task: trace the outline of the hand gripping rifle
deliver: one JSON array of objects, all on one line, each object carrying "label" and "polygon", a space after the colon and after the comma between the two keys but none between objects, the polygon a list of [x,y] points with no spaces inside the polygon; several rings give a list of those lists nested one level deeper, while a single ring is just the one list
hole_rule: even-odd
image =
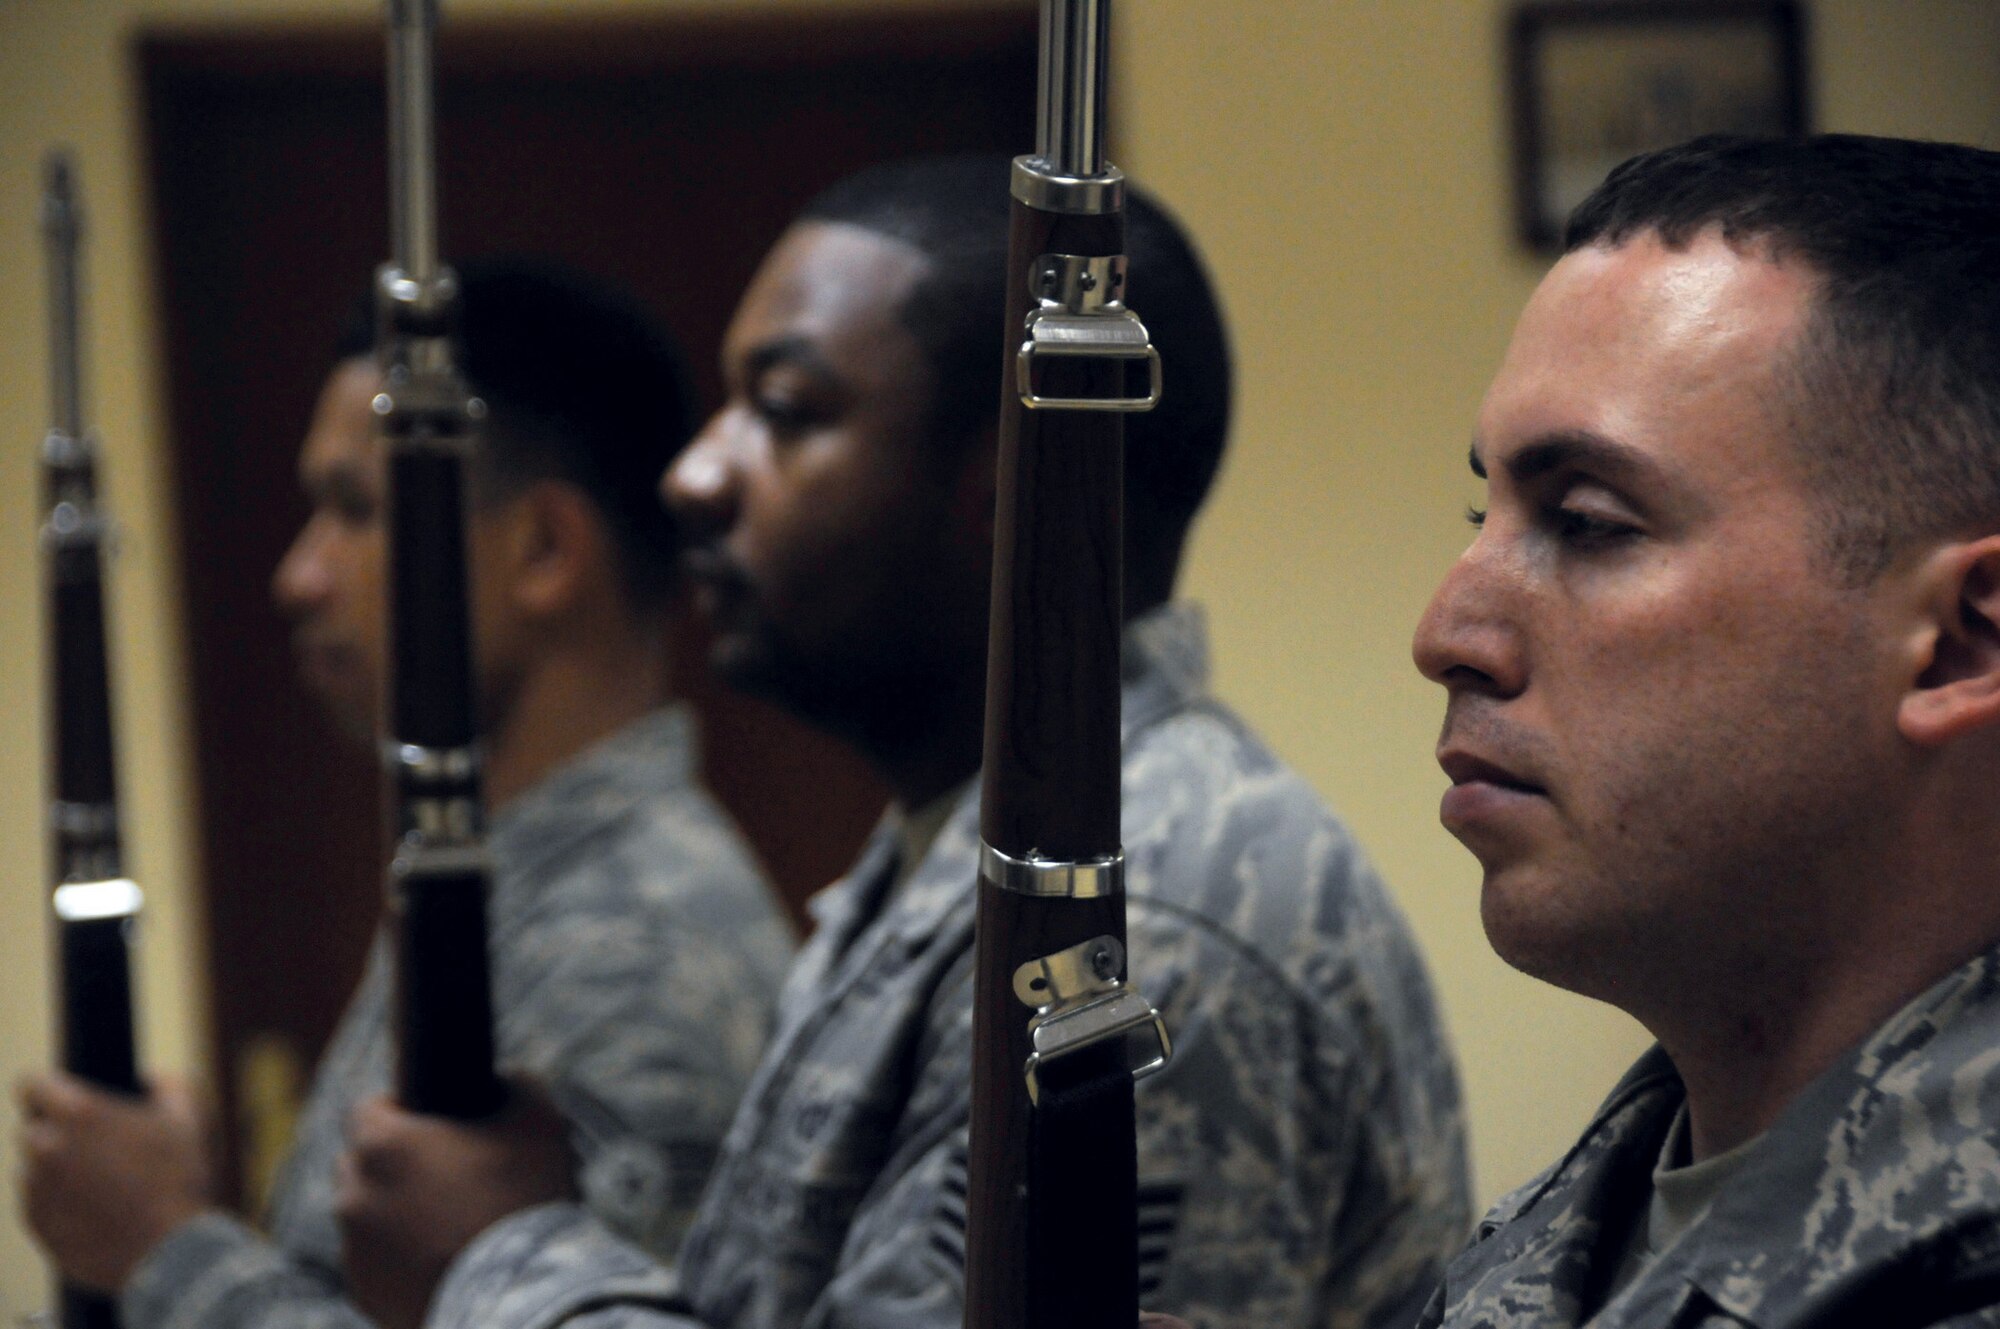
[{"label": "hand gripping rifle", "polygon": [[392,772],[396,843],[388,875],[389,906],[396,934],[397,1097],[407,1108],[434,1115],[473,1120],[498,1110],[506,1093],[495,1069],[486,912],[490,869],[484,845],[465,539],[467,468],[484,405],[471,396],[455,367],[453,342],[458,299],[455,277],[438,261],[432,87],[437,0],[388,0],[388,72],[393,260],[378,270],[376,288],[384,385],[374,404],[388,462],[391,678],[385,758]]},{"label": "hand gripping rifle", "polygon": [[1126,308],[1122,173],[1102,159],[1108,0],[1043,0],[1038,153],[1014,162],[982,795],[982,857],[976,916],[972,1093],[966,1265],[966,1329],[1128,1329],[1137,1315],[1136,1160],[1132,1079],[1166,1064],[1167,1034],[1151,1004],[1126,986],[1123,858],[1120,840],[1123,414],[1152,408],[1160,394],[1159,358],[1141,321]]},{"label": "hand gripping rifle", "polygon": [[[61,1010],[62,1063],[69,1072],[113,1092],[139,1096],[131,984],[130,933],[141,908],[140,888],[124,874],[118,813],[102,571],[109,524],[96,503],[95,441],[83,428],[79,338],[81,218],[69,156],[57,150],[46,158],[43,218],[48,260],[53,423],[43,442],[46,512],[42,533],[46,570],[53,764],[50,813]],[[117,1320],[111,1299],[66,1286],[60,1295],[62,1329],[115,1329]]]}]

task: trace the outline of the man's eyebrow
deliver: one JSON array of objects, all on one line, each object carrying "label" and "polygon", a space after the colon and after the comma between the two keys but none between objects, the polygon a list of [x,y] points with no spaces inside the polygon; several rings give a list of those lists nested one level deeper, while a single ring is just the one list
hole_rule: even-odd
[{"label": "man's eyebrow", "polygon": [[1468,447],[1468,466],[1475,477],[1481,480],[1487,479],[1487,471],[1484,463],[1479,454],[1478,445],[1476,440]]},{"label": "man's eyebrow", "polygon": [[[1540,437],[1507,455],[1503,464],[1508,475],[1516,484],[1525,484],[1558,471],[1580,468],[1614,481],[1657,480],[1663,475],[1659,464],[1639,450],[1588,431],[1567,431]],[[1474,472],[1483,479],[1487,472],[1475,449],[1472,459]]]},{"label": "man's eyebrow", "polygon": [[752,380],[778,365],[791,365],[828,378],[837,378],[838,374],[809,339],[801,336],[785,336],[762,343],[749,352],[745,359],[746,376]]}]

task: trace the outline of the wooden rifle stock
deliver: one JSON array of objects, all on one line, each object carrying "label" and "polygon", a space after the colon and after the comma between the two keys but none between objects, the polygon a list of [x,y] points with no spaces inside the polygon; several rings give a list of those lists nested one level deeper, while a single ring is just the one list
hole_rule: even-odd
[{"label": "wooden rifle stock", "polygon": [[[105,1090],[140,1095],[131,986],[131,932],[140,908],[140,890],[124,873],[118,810],[103,576],[107,523],[96,501],[95,440],[85,432],[79,338],[81,213],[68,155],[52,151],[45,162],[43,217],[48,256],[53,423],[42,444],[46,515],[41,537],[45,552],[52,771],[50,812],[62,1062],[65,1069]],[[65,1286],[59,1312],[62,1329],[115,1329],[117,1318],[109,1298]]]},{"label": "wooden rifle stock", "polygon": [[1098,155],[1106,12],[1101,0],[1044,0],[1041,150],[1014,165],[982,797],[982,863],[976,917],[965,1325],[977,1329],[1125,1329],[1137,1314],[1136,1175],[1131,1072],[1160,1065],[1168,1049],[1158,1017],[1125,980],[1123,870],[1120,832],[1123,416],[1158,399],[1157,364],[1142,325],[1123,308],[1122,177]]},{"label": "wooden rifle stock", "polygon": [[403,1105],[420,1112],[465,1120],[490,1115],[505,1101],[504,1084],[496,1073],[486,912],[490,870],[485,850],[465,534],[467,472],[482,407],[466,388],[454,365],[456,281],[437,255],[432,93],[436,0],[388,0],[388,31],[393,258],[376,276],[384,388],[376,403],[388,468],[390,732],[384,752],[391,770],[396,845],[387,883],[396,954],[397,1095]]}]

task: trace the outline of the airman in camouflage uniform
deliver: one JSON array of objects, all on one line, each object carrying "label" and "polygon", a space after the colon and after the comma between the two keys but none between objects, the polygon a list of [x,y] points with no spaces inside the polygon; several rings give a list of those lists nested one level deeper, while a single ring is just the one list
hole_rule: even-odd
[{"label": "airman in camouflage uniform", "polygon": [[2000,155],[1947,145],[1841,136],[1772,142],[1716,136],[1626,162],[1571,217],[1565,253],[1531,300],[1482,411],[1471,458],[1490,501],[1417,631],[1417,664],[1450,693],[1438,758],[1453,781],[1442,818],[1485,868],[1481,914],[1496,951],[1523,970],[1626,1009],[1658,1038],[1564,1159],[1493,1209],[1426,1309],[1425,1329],[1879,1329],[2000,1324],[2000,622]]},{"label": "airman in camouflage uniform", "polygon": [[[739,835],[697,782],[694,720],[683,705],[661,705],[666,645],[660,627],[677,535],[646,489],[690,432],[677,354],[636,307],[588,281],[541,265],[502,260],[462,271],[464,370],[490,409],[469,489],[478,663],[489,718],[487,780],[494,875],[489,914],[498,1050],[504,1063],[541,1081],[561,1116],[550,1168],[613,1230],[664,1258],[676,1248],[765,1038],[792,947],[791,932]],[[205,1147],[192,1105],[168,1090],[129,1104],[53,1078],[26,1091],[30,1219],[72,1280],[120,1293],[124,1329],[357,1329],[368,1322],[344,1273],[335,1174],[359,1105],[390,1087],[389,946],[380,943],[323,1063],[271,1203],[268,1239],[214,1208],[205,1184]],[[303,678],[347,729],[372,743],[383,667],[383,474],[370,405],[381,380],[360,321],[324,390],[300,462],[313,513],[273,578],[276,599],[295,618]]]},{"label": "airman in camouflage uniform", "polygon": [[[584,1213],[526,1188],[458,1258],[431,1305],[428,1324],[469,1329],[705,1325],[715,1329],[954,1329],[961,1321],[977,803],[994,484],[992,338],[1002,319],[1008,161],[987,157],[879,167],[830,190],[780,241],[740,304],[722,355],[731,397],[666,478],[715,630],[717,667],[860,745],[896,792],[898,805],[849,876],[815,901],[819,925],[786,986],[777,1034],[725,1143],[724,1154],[678,1262],[658,1269]],[[1470,1223],[1456,1081],[1427,981],[1404,924],[1353,840],[1308,788],[1210,694],[1200,614],[1170,595],[1184,534],[1217,466],[1229,414],[1227,341],[1200,261],[1158,206],[1136,197],[1128,209],[1132,281],[1172,382],[1160,410],[1133,420],[1128,431],[1124,807],[1131,975],[1171,1024],[1175,1062],[1138,1090],[1145,1285],[1218,1329],[1407,1324]],[[369,1212],[398,1212],[390,1182]]]},{"label": "airman in camouflage uniform", "polygon": [[[1406,1325],[1465,1231],[1467,1196],[1455,1077],[1423,970],[1403,923],[1356,844],[1307,786],[1209,694],[1200,616],[1182,602],[1138,620],[1126,637],[1124,824],[1132,982],[1159,1005],[1176,1040],[1172,1065],[1139,1085],[1142,1281],[1147,1297],[1213,1326]],[[814,900],[819,925],[787,984],[778,1032],[726,1142],[724,1157],[675,1270],[642,1299],[645,1266],[583,1212],[547,1206],[489,1229],[455,1265],[428,1322],[439,1329],[654,1329],[686,1317],[717,1329],[903,1324],[949,1329],[959,1323],[969,1085],[971,940],[978,843],[976,791],[967,791],[922,863],[889,901],[882,898],[898,849],[894,824],[880,830],[849,877]],[[607,1288],[635,1275],[624,1303],[603,1308]]]},{"label": "airman in camouflage uniform", "polygon": [[[489,842],[497,865],[490,912],[499,1052],[504,1062],[541,1080],[572,1127],[586,1203],[612,1228],[651,1251],[670,1255],[683,1235],[736,1104],[761,1051],[791,948],[788,929],[733,825],[696,782],[692,715],[678,705],[643,719],[559,769],[495,818]],[[120,1298],[125,1329],[355,1329],[369,1322],[344,1299],[333,1177],[353,1107],[390,1087],[389,956],[380,946],[318,1073],[297,1142],[272,1198],[268,1241],[220,1212],[197,1218],[170,1235],[136,1270]]]}]

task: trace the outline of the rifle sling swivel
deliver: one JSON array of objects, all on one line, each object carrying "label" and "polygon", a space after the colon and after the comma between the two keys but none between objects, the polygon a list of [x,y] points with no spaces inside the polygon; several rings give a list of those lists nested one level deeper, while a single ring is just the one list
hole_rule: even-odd
[{"label": "rifle sling swivel", "polygon": [[[1133,413],[1151,410],[1160,400],[1162,380],[1160,358],[1141,319],[1123,304],[1128,260],[1122,255],[1087,256],[1044,253],[1030,268],[1030,288],[1038,303],[1026,317],[1025,338],[1018,351],[1017,379],[1022,403],[1027,409]],[[1110,363],[1118,372],[1109,379],[1114,386],[1100,394],[1044,395],[1037,390],[1037,363],[1092,361]],[[1146,389],[1137,395],[1127,391],[1125,368],[1140,365],[1146,366]]]},{"label": "rifle sling swivel", "polygon": [[1023,1071],[1031,1102],[1040,1107],[1044,1082],[1053,1066],[1084,1050],[1117,1041],[1124,1044],[1123,1070],[1136,1080],[1164,1068],[1171,1056],[1171,1044],[1162,1018],[1146,998],[1124,984],[1125,948],[1112,936],[1101,936],[1019,966],[1012,977],[1015,997],[1038,1012],[1028,1023],[1031,1051]]}]

